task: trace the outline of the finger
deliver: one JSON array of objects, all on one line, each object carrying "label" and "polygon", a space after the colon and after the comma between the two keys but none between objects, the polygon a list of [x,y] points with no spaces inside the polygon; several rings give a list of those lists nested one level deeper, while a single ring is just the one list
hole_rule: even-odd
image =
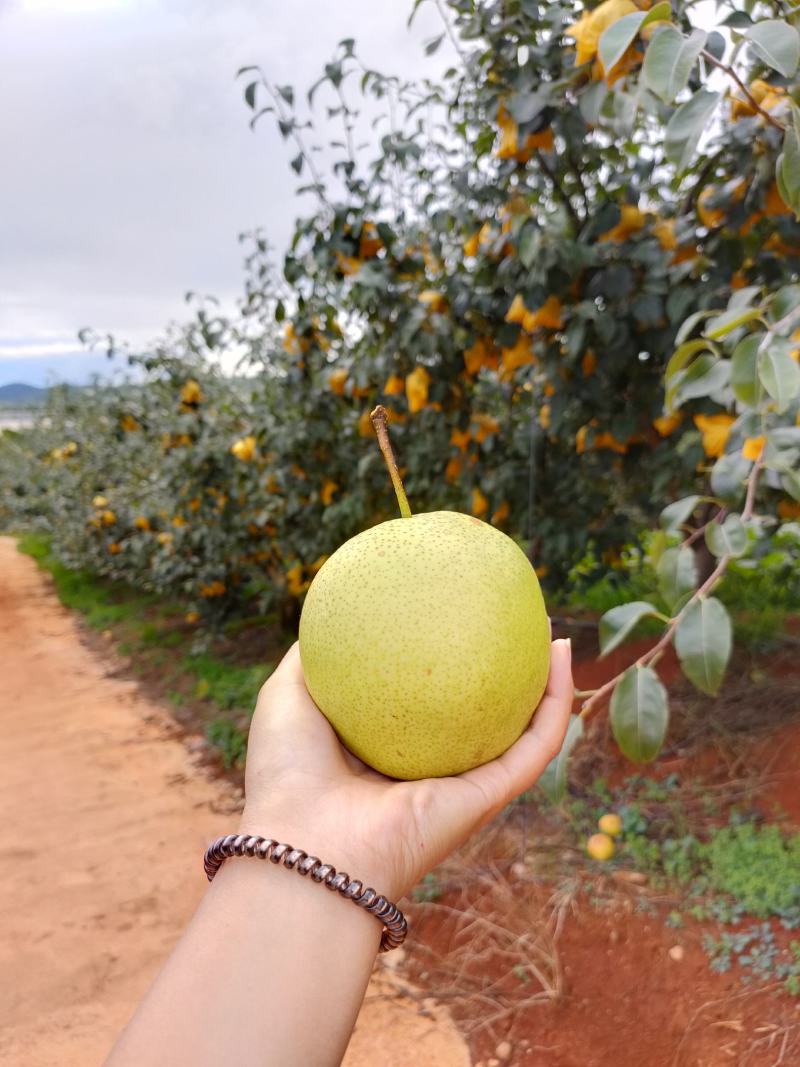
[{"label": "finger", "polygon": [[573,701],[574,689],[571,666],[571,644],[569,640],[556,640],[552,646],[550,673],[546,691],[529,727],[514,745],[498,758],[461,776],[465,780],[479,787],[484,794],[494,798],[496,806],[501,807],[532,786],[554,756],[559,752],[565,736]]},{"label": "finger", "polygon": [[285,654],[278,665],[267,680],[273,687],[288,684],[304,683],[304,678],[299,649],[299,642],[295,642]]},{"label": "finger", "polygon": [[[317,740],[323,735],[327,741],[335,742],[347,767],[352,773],[360,775],[372,775],[376,774],[342,744],[331,725],[315,705],[306,687],[299,650],[299,643],[295,642],[286,653],[262,689],[263,697],[271,699],[275,714],[280,715],[285,712],[294,729],[298,729],[302,722],[314,727]],[[288,689],[295,691],[289,704],[286,699]],[[296,692],[298,688],[302,690],[303,700],[298,701]],[[324,726],[322,734],[318,732]]]}]

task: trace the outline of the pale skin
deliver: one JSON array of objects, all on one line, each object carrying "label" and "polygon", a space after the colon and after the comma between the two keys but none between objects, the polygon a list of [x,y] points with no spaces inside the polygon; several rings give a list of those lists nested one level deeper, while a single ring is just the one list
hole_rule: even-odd
[{"label": "pale skin", "polygon": [[[362,909],[293,872],[249,857],[228,860],[209,888],[192,921],[109,1056],[106,1067],[266,1067],[336,1067],[341,1061],[361,1004],[380,941],[381,924]],[[246,801],[238,831],[285,841],[338,867],[396,902],[460,844],[536,781],[563,743],[573,697],[570,643],[553,641],[548,688],[526,732],[502,757],[457,777],[401,783],[381,776],[346,751],[306,690],[296,644],[261,690],[251,729],[246,772]]]}]

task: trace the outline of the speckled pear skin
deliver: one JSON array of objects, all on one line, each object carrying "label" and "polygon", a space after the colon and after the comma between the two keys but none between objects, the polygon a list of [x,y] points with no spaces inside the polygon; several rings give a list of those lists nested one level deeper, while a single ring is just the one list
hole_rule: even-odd
[{"label": "speckled pear skin", "polygon": [[373,768],[389,776],[407,780],[458,774],[501,755],[523,733],[546,687],[550,656],[549,624],[538,580],[526,556],[508,536],[476,518],[455,512],[435,512],[385,522],[352,538],[333,554],[314,579],[303,606],[299,634],[301,658],[308,690],[347,748]]}]

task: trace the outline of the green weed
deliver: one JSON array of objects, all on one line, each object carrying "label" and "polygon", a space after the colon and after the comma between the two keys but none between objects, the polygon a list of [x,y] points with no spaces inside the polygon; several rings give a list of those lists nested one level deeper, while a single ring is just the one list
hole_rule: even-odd
[{"label": "green weed", "polygon": [[197,679],[196,695],[202,699],[207,698],[223,709],[252,710],[260,688],[271,672],[272,664],[262,664],[250,667],[233,666],[207,653],[185,657],[182,664],[186,672]]},{"label": "green weed", "polygon": [[412,897],[415,902],[433,902],[440,898],[442,891],[434,872],[430,872],[424,876],[418,885],[412,890]]},{"label": "green weed", "polygon": [[206,733],[208,741],[219,750],[223,763],[226,769],[242,766],[245,760],[247,745],[247,734],[228,719],[218,718],[211,722],[207,728]]}]

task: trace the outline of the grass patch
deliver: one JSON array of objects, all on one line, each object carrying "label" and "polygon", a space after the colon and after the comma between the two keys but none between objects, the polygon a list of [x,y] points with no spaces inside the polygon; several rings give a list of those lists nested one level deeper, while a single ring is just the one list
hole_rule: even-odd
[{"label": "grass patch", "polygon": [[99,578],[84,570],[71,570],[63,565],[51,552],[49,540],[38,534],[25,534],[18,539],[18,550],[32,557],[42,569],[51,575],[60,600],[65,606],[82,614],[86,622],[92,629],[105,630],[126,622],[134,622],[144,609],[154,602],[152,594],[142,594]]},{"label": "grass patch", "polygon": [[207,653],[186,657],[182,662],[183,669],[198,680],[194,692],[199,699],[208,699],[222,709],[229,710],[253,708],[259,690],[271,671],[271,665],[263,664],[250,667],[235,666],[222,661]]},{"label": "grass patch", "polygon": [[207,727],[206,735],[210,743],[218,749],[224,766],[229,770],[235,767],[242,767],[245,761],[247,745],[247,735],[242,729],[228,719],[219,718],[212,721]]},{"label": "grass patch", "polygon": [[[194,725],[203,730],[227,769],[243,765],[246,749],[246,733],[240,722],[252,712],[259,689],[274,668],[271,662],[242,663],[230,661],[231,643],[228,637],[224,655],[213,644],[198,652],[196,631],[186,626],[181,606],[161,600],[158,596],[105,580],[86,571],[68,569],[53,555],[48,538],[27,532],[18,539],[18,550],[29,556],[51,576],[61,603],[81,614],[89,628],[113,634],[119,651],[132,659],[132,671],[155,690],[157,697],[180,711],[182,719],[189,714]],[[253,627],[268,620],[250,620]],[[241,625],[237,632],[249,628]]]}]

